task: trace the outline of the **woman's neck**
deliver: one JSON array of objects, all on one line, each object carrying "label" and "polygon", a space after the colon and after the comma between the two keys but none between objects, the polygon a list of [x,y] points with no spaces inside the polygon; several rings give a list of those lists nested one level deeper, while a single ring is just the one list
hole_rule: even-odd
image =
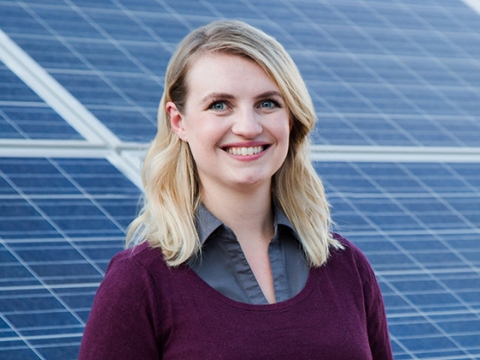
[{"label": "woman's neck", "polygon": [[264,238],[269,240],[273,235],[273,213],[270,187],[265,187],[252,192],[241,192],[227,191],[227,193],[218,190],[212,191],[202,191],[202,200],[207,209],[234,232],[239,240]]}]

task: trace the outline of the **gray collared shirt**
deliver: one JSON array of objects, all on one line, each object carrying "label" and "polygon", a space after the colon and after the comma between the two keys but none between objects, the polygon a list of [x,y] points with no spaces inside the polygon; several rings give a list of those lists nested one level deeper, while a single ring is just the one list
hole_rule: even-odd
[{"label": "gray collared shirt", "polygon": [[[225,225],[201,204],[197,212],[197,229],[202,246],[202,251],[200,255],[190,260],[188,264],[195,273],[208,284],[216,290],[231,299],[241,302],[252,304],[264,304],[268,303],[250,267],[233,231]],[[285,301],[297,295],[305,286],[309,272],[309,267],[298,240],[298,236],[288,219],[281,209],[274,207],[274,236],[269,245],[268,252],[273,276],[275,296],[277,302]]]}]

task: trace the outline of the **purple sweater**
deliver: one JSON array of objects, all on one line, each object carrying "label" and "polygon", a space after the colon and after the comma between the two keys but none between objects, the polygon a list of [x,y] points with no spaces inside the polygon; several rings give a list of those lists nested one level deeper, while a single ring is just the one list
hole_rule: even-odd
[{"label": "purple sweater", "polygon": [[334,251],[326,265],[311,269],[306,286],[298,295],[284,302],[267,305],[254,305],[237,302],[226,297],[213,289],[202,280],[186,265],[170,269],[163,260],[161,251],[150,248],[145,244],[134,249],[121,252],[113,258],[96,296],[80,349],[79,360],[140,359],[292,359],[361,360],[365,359],[386,360],[393,359],[390,344],[383,302],[375,276],[366,258],[354,245],[344,239],[339,239],[347,246],[345,250]]}]

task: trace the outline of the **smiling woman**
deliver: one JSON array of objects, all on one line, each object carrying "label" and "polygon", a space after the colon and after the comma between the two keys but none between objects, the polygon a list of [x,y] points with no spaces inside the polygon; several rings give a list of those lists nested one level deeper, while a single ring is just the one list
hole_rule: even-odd
[{"label": "smiling woman", "polygon": [[256,200],[268,206],[270,202],[270,190],[272,177],[278,170],[285,160],[288,149],[290,127],[289,112],[275,82],[253,61],[234,55],[213,53],[201,56],[192,63],[187,78],[187,89],[195,89],[189,93],[183,113],[178,110],[173,101],[166,104],[173,130],[181,140],[187,142],[194,159],[201,186],[200,190],[204,205],[211,210],[219,205],[230,206],[225,202],[216,199],[231,199],[236,202],[250,196],[262,196]]},{"label": "smiling woman", "polygon": [[392,359],[383,301],[373,271],[362,253],[352,244],[330,230],[331,219],[322,184],[309,161],[309,134],[316,120],[312,102],[296,66],[280,44],[259,30],[239,21],[219,21],[193,31],[181,43],[169,63],[158,118],[158,131],[144,162],[144,206],[139,216],[131,225],[127,243],[133,246],[114,257],[96,296],[81,346],[80,359],[367,359]]}]

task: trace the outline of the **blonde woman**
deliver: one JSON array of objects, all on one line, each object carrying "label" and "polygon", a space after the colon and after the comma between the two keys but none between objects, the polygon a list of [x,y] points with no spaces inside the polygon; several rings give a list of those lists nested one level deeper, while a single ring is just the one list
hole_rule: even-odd
[{"label": "blonde woman", "polygon": [[308,134],[314,126],[316,119],[310,96],[295,64],[279,43],[261,31],[239,21],[218,21],[193,31],[180,44],[168,66],[158,117],[158,132],[145,159],[143,176],[145,191],[143,210],[130,227],[127,242],[131,247],[113,258],[95,298],[80,350],[80,359],[368,359],[389,360],[392,356],[383,301],[373,272],[366,259],[354,245],[331,231],[331,219],[323,187],[310,162]]}]

